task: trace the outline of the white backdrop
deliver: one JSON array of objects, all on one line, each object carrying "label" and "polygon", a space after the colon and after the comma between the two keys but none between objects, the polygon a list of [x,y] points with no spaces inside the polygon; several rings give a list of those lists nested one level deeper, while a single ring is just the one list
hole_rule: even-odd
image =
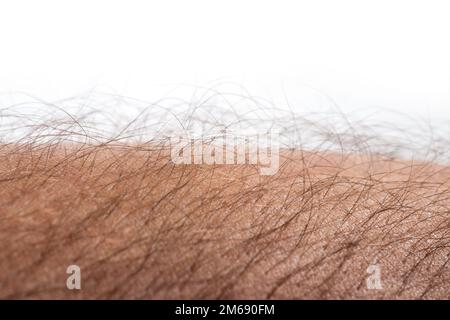
[{"label": "white backdrop", "polygon": [[434,118],[450,118],[450,1],[402,1],[398,0],[378,1],[232,1],[149,1],[79,0],[75,1],[47,0],[34,1],[6,0],[0,2],[0,91],[4,100],[9,91],[22,91],[50,100],[73,96],[92,89],[117,93],[149,100],[159,98],[167,89],[167,84],[206,84],[217,78],[234,81],[249,87],[255,93],[278,99],[283,92],[295,102],[295,108],[315,108],[321,105],[317,95],[325,94],[333,98],[344,111],[373,107],[387,108]]}]

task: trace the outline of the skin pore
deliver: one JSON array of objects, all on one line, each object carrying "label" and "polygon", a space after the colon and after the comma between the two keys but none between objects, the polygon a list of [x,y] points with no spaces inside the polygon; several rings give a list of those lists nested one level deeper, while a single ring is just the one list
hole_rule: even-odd
[{"label": "skin pore", "polygon": [[[273,176],[260,176],[257,166],[248,164],[233,165],[175,164],[170,161],[170,151],[162,144],[149,143],[136,145],[110,142],[105,144],[35,143],[0,144],[0,298],[35,298],[92,299],[96,298],[229,299],[343,299],[450,298],[450,168],[436,163],[403,160],[380,155],[288,149],[280,150],[279,171]],[[81,268],[82,290],[68,290],[66,268],[74,263]],[[379,267],[382,289],[369,289],[366,282],[370,265]]]}]

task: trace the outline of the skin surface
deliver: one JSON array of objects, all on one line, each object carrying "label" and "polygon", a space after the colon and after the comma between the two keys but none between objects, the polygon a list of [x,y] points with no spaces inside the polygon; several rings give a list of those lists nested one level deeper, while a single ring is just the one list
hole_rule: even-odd
[{"label": "skin surface", "polygon": [[[170,160],[170,152],[162,145],[151,144],[135,145],[112,144],[102,145],[43,144],[1,145],[0,153],[0,298],[49,298],[78,299],[109,298],[284,299],[310,298],[315,299],[405,299],[450,299],[450,168],[440,165],[364,155],[282,150],[278,174],[271,176],[261,176],[256,165],[175,165]],[[82,290],[68,290],[66,268],[73,263],[81,268]],[[382,289],[368,289],[366,283],[369,265],[379,266]]]}]

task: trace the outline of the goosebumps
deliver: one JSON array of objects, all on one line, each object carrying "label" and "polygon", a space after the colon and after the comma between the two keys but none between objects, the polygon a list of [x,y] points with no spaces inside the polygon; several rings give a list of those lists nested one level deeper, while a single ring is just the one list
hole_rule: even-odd
[{"label": "goosebumps", "polygon": [[[126,98],[93,95],[61,101],[57,104],[31,103],[19,104],[0,109],[0,298],[194,298],[198,299],[229,298],[355,298],[450,298],[450,167],[437,163],[448,163],[449,142],[434,126],[429,142],[424,128],[417,123],[406,133],[379,123],[368,125],[329,112],[324,122],[320,113],[302,117],[268,104],[266,100],[240,94],[223,94],[216,88],[202,90],[190,101],[160,101],[151,105]],[[179,128],[196,136],[171,140]],[[242,133],[272,135],[250,141],[242,138]],[[431,161],[408,161],[409,155]],[[96,111],[100,105],[109,113]],[[113,114],[117,109],[129,112]]]},{"label": "goosebumps", "polygon": [[[0,270],[1,298],[331,298],[450,298],[450,260],[449,168],[429,163],[399,161],[382,157],[281,149],[279,169],[274,175],[260,175],[258,167],[250,163],[229,166],[225,164],[173,164],[167,144],[109,145],[56,143],[31,144],[5,144],[0,147]],[[66,268],[76,264],[81,270],[81,290],[68,290]]]}]

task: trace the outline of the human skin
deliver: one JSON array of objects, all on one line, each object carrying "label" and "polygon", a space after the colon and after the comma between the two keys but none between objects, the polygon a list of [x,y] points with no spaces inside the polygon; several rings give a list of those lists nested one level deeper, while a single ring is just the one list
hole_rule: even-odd
[{"label": "human skin", "polygon": [[[112,298],[189,299],[419,299],[450,299],[450,168],[436,164],[365,155],[299,150],[281,150],[280,168],[274,176],[261,176],[256,165],[176,165],[170,161],[170,153],[163,145],[149,144],[136,145],[111,143],[103,145],[27,143],[0,145],[0,298],[13,299],[49,298],[76,299]],[[70,290],[66,288],[67,267],[74,264],[81,268],[81,290]],[[371,265],[379,266],[382,289],[367,288],[368,269]]]}]

